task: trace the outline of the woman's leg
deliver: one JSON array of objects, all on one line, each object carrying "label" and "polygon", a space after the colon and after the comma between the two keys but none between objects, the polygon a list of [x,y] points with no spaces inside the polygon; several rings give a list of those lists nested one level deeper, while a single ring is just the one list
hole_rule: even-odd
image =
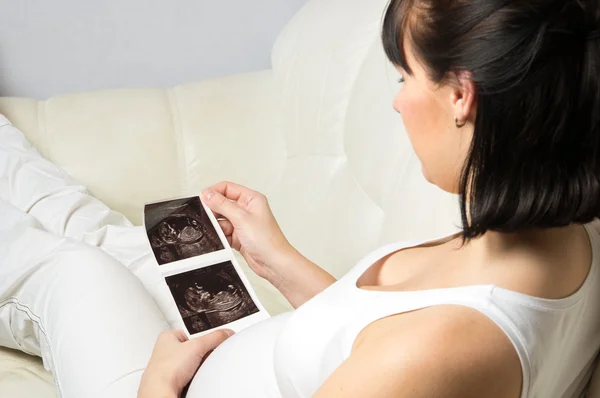
[{"label": "woman's leg", "polygon": [[90,195],[84,186],[70,177],[62,170],[44,158],[30,144],[21,132],[17,129],[4,117],[0,114],[0,198],[37,219],[47,231],[57,235],[82,240],[86,233],[97,231],[106,225],[131,226],[130,222],[121,214],[111,210],[101,202]]},{"label": "woman's leg", "polygon": [[153,300],[137,278],[113,258],[98,248],[66,238],[58,237],[43,230],[37,220],[0,199],[0,324],[0,344],[42,356],[45,367],[54,375],[61,396],[65,398],[98,397],[135,397],[141,375],[147,363],[158,334],[169,327]]},{"label": "woman's leg", "polygon": [[156,302],[163,314],[171,325],[179,325],[180,318],[163,278],[160,274],[145,234],[143,227],[135,227],[120,213],[113,211],[100,201],[89,194],[85,186],[73,179],[58,167],[43,157],[30,144],[21,132],[9,123],[7,119],[0,115],[0,197],[37,220],[45,230],[55,235],[69,238],[96,246],[109,254],[124,265],[139,278]]}]

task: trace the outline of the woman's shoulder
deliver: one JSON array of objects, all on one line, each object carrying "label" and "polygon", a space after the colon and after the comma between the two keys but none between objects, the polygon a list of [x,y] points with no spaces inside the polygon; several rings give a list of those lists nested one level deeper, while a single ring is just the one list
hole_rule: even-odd
[{"label": "woman's shoulder", "polygon": [[[461,396],[518,397],[522,380],[520,359],[513,345],[504,332],[488,317],[475,309],[458,305],[438,305],[392,316],[380,320],[366,327],[354,346],[352,355],[360,356],[368,366],[381,367],[375,371],[387,372],[393,378],[400,378],[416,388],[434,388],[430,392],[443,390],[448,392],[447,396]],[[453,388],[458,389],[450,395]]]}]

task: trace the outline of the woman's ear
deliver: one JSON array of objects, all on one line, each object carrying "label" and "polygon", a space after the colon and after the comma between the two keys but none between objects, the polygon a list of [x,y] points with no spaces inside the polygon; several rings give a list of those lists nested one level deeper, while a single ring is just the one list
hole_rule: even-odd
[{"label": "woman's ear", "polygon": [[457,125],[463,125],[468,122],[474,122],[476,111],[476,104],[477,100],[476,95],[476,84],[472,81],[470,72],[465,71],[456,73],[456,81],[453,85],[450,98]]}]

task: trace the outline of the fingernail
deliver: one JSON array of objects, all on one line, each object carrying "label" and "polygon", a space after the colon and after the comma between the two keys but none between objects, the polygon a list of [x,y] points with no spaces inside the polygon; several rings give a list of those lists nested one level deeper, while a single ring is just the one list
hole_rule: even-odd
[{"label": "fingernail", "polygon": [[203,190],[203,194],[206,200],[210,200],[210,199],[214,194],[214,192],[212,190],[208,189],[204,191]]},{"label": "fingernail", "polygon": [[234,334],[236,333],[232,330],[224,329],[226,330],[224,330],[228,337],[230,337]]}]

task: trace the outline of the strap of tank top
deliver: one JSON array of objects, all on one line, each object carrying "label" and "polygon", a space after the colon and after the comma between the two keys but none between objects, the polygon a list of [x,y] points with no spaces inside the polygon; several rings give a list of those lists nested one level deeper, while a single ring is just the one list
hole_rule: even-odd
[{"label": "strap of tank top", "polygon": [[398,241],[390,243],[380,247],[369,253],[358,262],[354,268],[343,277],[343,280],[353,284],[356,284],[357,279],[370,267],[378,261],[388,255],[399,250],[407,248],[414,247],[444,239],[456,234],[454,233],[450,234],[443,234],[431,239]]},{"label": "strap of tank top", "polygon": [[343,278],[343,280],[351,284],[355,284],[358,278],[371,266],[384,257],[394,252],[403,248],[408,247],[415,243],[417,241],[400,241],[398,242],[393,242],[380,247],[369,253],[360,260]]}]

